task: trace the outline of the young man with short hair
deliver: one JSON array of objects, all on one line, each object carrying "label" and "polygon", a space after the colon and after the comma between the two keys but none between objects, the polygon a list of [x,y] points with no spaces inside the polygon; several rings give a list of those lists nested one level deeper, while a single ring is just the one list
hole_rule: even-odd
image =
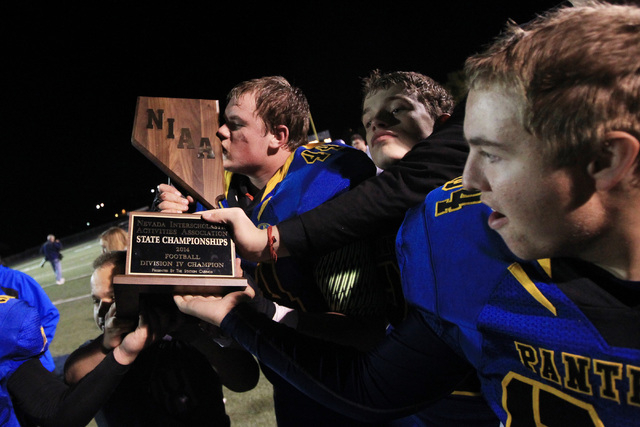
[{"label": "young man with short hair", "polygon": [[[230,426],[230,421],[225,409],[221,379],[223,375],[216,372],[221,366],[213,364],[192,342],[179,339],[179,332],[188,326],[183,323],[179,329],[176,320],[176,313],[169,311],[155,300],[146,299],[148,310],[165,311],[163,339],[157,341],[143,350],[114,391],[104,403],[97,416],[101,423],[110,426],[170,425],[177,426],[208,425]],[[102,361],[115,348],[119,346],[123,336],[132,326],[132,320],[118,318],[113,279],[115,275],[125,273],[126,251],[111,251],[102,254],[93,261],[94,270],[90,278],[94,320],[101,333],[98,337],[71,353],[65,363],[64,376],[67,384],[77,384]],[[249,371],[256,365],[254,361],[235,356],[247,354],[237,349],[233,354],[238,363],[230,365],[237,369],[244,367]],[[196,334],[190,333],[194,342]],[[167,325],[174,327],[169,331]]]},{"label": "young man with short hair", "polygon": [[[371,142],[371,153],[377,166],[387,168],[395,164],[407,154],[414,146],[431,134],[435,125],[444,123],[449,118],[454,106],[452,98],[445,89],[431,78],[420,73],[399,71],[385,73],[375,70],[363,80],[363,88],[362,121],[368,138]],[[451,395],[439,402],[408,417],[392,421],[388,425],[393,427],[421,425],[426,426],[454,425],[459,427],[468,426],[497,426],[498,422],[481,395],[478,382],[474,377],[458,386]],[[397,290],[391,297],[398,299],[394,307],[397,311],[389,316],[396,324],[405,313],[405,301],[402,294],[399,269],[394,246],[397,229],[392,233],[381,236],[371,242],[371,257],[376,260],[378,272],[371,286],[384,286]],[[395,286],[388,286],[385,281],[391,281]],[[462,172],[461,164],[458,174]]]},{"label": "young man with short hair", "polygon": [[503,424],[586,425],[635,426],[640,415],[640,335],[638,331],[640,294],[640,63],[640,7],[598,5],[558,9],[521,28],[513,26],[484,53],[468,59],[466,69],[470,86],[464,130],[471,149],[462,180],[456,180],[429,194],[424,203],[407,214],[397,240],[405,294],[412,303],[406,320],[372,352],[358,353],[337,346],[325,347],[264,320],[238,301],[246,297],[239,293],[214,302],[199,297],[175,298],[181,309],[217,324],[276,370],[286,371],[288,379],[319,400],[356,417],[368,419],[392,415],[441,397],[476,368],[485,398]]},{"label": "young man with short hair", "polygon": [[[221,141],[225,174],[225,199],[220,203],[223,208],[240,207],[257,228],[268,229],[279,222],[309,210],[345,192],[375,174],[375,166],[364,153],[340,143],[308,144],[309,106],[303,92],[278,75],[241,82],[228,93],[223,123],[217,134]],[[368,347],[383,337],[387,323],[385,290],[367,286],[359,265],[366,248],[361,244],[329,253],[325,256],[293,257],[256,264],[243,260],[242,269],[266,300],[279,303],[279,312],[270,312],[271,317],[288,315],[291,309],[304,314],[293,321],[299,329],[335,342],[347,342]],[[354,426],[353,420],[331,411],[308,398],[266,367],[265,375],[273,384],[276,417],[280,426],[298,426],[313,418],[328,425]],[[172,187],[160,185],[162,202],[157,206],[164,211],[183,212],[188,207],[182,195]],[[275,307],[264,302],[269,311]]]},{"label": "young man with short hair", "polygon": [[367,145],[367,144],[363,137],[359,134],[352,134],[350,138],[350,145],[355,148],[366,153],[368,152]]}]

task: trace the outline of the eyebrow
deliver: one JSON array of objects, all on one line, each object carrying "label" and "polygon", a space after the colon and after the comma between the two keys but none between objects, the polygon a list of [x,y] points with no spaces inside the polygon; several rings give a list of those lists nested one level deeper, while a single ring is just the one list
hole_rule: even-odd
[{"label": "eyebrow", "polygon": [[468,138],[464,137],[469,145],[475,146],[490,147],[494,147],[503,148],[504,144],[498,142],[492,141],[487,140],[482,138]]},{"label": "eyebrow", "polygon": [[[391,96],[384,99],[385,103],[387,101],[392,101],[398,99],[403,100],[407,100],[408,97],[409,99],[409,95],[403,94],[397,94],[392,96]],[[361,116],[363,116],[371,110],[369,107],[362,109],[362,113]]]}]

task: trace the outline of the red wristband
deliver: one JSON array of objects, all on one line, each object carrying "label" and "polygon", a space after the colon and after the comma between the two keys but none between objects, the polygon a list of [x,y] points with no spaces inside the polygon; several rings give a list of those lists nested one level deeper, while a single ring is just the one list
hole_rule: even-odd
[{"label": "red wristband", "polygon": [[274,263],[276,262],[278,257],[276,251],[273,246],[276,241],[276,237],[273,237],[272,232],[273,226],[269,226],[267,229],[268,241],[269,250],[271,259]]}]

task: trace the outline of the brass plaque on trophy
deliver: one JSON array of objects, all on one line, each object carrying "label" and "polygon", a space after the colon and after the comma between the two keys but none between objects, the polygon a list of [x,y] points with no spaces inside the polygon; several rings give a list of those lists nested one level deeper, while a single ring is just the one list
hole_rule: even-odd
[{"label": "brass plaque on trophy", "polygon": [[129,218],[129,243],[127,255],[126,275],[157,275],[183,277],[235,277],[235,252],[233,242],[226,227],[204,221],[199,214],[176,214],[141,212],[131,212]]},{"label": "brass plaque on trophy", "polygon": [[132,139],[132,145],[148,158],[176,183],[208,209],[216,207],[218,199],[223,197],[224,191],[221,142],[216,135],[219,127],[219,105],[217,100],[139,97],[137,102]]},{"label": "brass plaque on trophy", "polygon": [[247,286],[246,278],[236,277],[235,264],[235,247],[227,229],[223,226],[210,223],[204,220],[197,214],[176,214],[141,212],[131,212],[129,220],[129,238],[125,274],[113,277],[119,317],[135,317],[139,310],[139,298],[145,294],[159,294],[177,294],[222,295],[234,291],[242,290]]}]

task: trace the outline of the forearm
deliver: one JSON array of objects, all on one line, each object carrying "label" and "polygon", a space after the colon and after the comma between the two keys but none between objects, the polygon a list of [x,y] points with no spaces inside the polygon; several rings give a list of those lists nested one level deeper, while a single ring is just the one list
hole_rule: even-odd
[{"label": "forearm", "polygon": [[116,363],[112,355],[108,355],[94,370],[74,386],[67,386],[54,375],[48,371],[35,359],[25,362],[9,379],[7,386],[11,394],[14,406],[18,412],[22,414],[33,423],[44,426],[86,426],[102,406],[119,383],[130,367]]},{"label": "forearm", "polygon": [[67,384],[74,384],[78,382],[96,367],[100,364],[110,351],[103,346],[103,334],[90,343],[77,349],[69,355],[65,363],[64,370],[64,379]]},{"label": "forearm", "polygon": [[[233,337],[264,363],[314,399],[338,411],[358,419],[376,421],[382,418],[395,418],[418,411],[431,401],[448,394],[472,369],[465,363],[436,336],[414,318],[406,330],[393,331],[393,337],[385,339],[375,350],[366,353],[360,352],[351,347],[343,346],[306,336],[284,326],[268,320],[245,305],[239,305],[224,318],[221,326],[225,334]],[[421,335],[415,336],[416,328],[420,328]]]}]

